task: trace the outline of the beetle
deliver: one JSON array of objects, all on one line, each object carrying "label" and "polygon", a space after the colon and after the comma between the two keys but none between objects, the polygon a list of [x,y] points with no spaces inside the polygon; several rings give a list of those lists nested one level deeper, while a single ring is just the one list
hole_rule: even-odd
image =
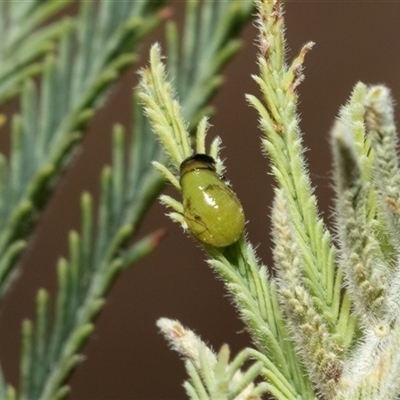
[{"label": "beetle", "polygon": [[180,184],[182,190],[184,217],[190,231],[196,238],[205,243],[217,247],[223,247],[231,245],[238,240],[244,229],[245,219],[243,208],[237,196],[221,177],[216,173],[215,161],[212,157],[205,154],[198,153],[187,158],[180,164]]}]

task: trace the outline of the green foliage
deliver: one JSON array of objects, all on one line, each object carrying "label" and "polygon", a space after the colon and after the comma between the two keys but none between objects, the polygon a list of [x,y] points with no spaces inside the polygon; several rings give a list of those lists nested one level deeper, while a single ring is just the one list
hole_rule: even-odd
[{"label": "green foliage", "polygon": [[[271,167],[277,183],[272,213],[272,235],[274,242],[274,275],[270,275],[257,259],[254,249],[243,234],[236,243],[223,248],[201,243],[209,259],[209,264],[224,282],[258,350],[247,349],[246,353],[263,364],[257,372],[265,379],[265,389],[277,399],[396,399],[400,393],[399,367],[400,307],[400,271],[398,257],[400,194],[400,169],[397,153],[397,139],[390,93],[384,86],[357,85],[348,104],[343,107],[332,131],[332,143],[334,154],[334,178],[337,195],[335,215],[337,243],[333,243],[330,232],[319,215],[305,160],[297,109],[298,96],[296,88],[303,79],[302,66],[305,55],[313,43],[307,43],[289,65],[286,60],[282,3],[277,0],[257,0],[260,53],[258,60],[260,71],[254,78],[261,90],[262,100],[247,94],[248,101],[258,112],[263,138],[262,145],[271,160]],[[188,125],[177,101],[171,94],[175,88],[167,81],[159,47],[153,46],[150,53],[150,68],[142,72],[141,97],[154,130],[171,157],[172,165],[168,168],[158,163],[154,164],[180,192],[180,183],[175,176],[183,159],[193,153],[188,133],[184,127]],[[226,392],[213,392],[214,364],[210,363],[212,351],[201,342],[202,351],[198,350],[199,339],[175,321],[161,319],[158,324],[174,348],[189,360],[186,365],[191,381],[184,385],[190,398],[230,398]],[[164,195],[161,200],[174,211],[169,215],[187,231],[188,225],[182,203]],[[206,120],[201,120],[197,127],[196,150],[205,153]],[[219,157],[220,139],[214,139],[215,146],[207,152],[223,167]],[[242,394],[235,398],[253,398],[251,394]],[[227,356],[221,349],[220,359]]]},{"label": "green foliage", "polygon": [[[190,399],[258,399],[265,391],[277,399],[395,399],[400,394],[399,319],[400,270],[398,256],[400,225],[400,170],[397,153],[397,140],[391,95],[386,87],[357,84],[348,104],[343,107],[331,132],[334,161],[336,244],[319,214],[305,159],[297,109],[297,87],[303,79],[302,64],[313,43],[306,44],[290,64],[286,60],[282,3],[277,0],[257,0],[259,37],[259,74],[253,77],[261,91],[261,99],[247,94],[247,100],[259,115],[263,149],[268,156],[277,185],[271,214],[274,263],[273,274],[260,262],[244,231],[230,246],[215,246],[202,242],[210,266],[223,281],[257,349],[246,348],[231,361],[227,344],[216,355],[198,336],[175,321],[161,318],[157,324],[175,349],[185,357],[189,380],[183,384]],[[59,260],[57,267],[58,290],[53,308],[46,289],[38,290],[36,322],[23,321],[19,391],[6,385],[0,369],[0,399],[63,399],[69,393],[67,378],[82,359],[80,350],[94,329],[94,321],[114,280],[129,266],[155,249],[163,232],[156,231],[140,239],[132,240],[144,215],[167,179],[181,193],[179,174],[182,161],[195,153],[207,154],[215,160],[215,172],[221,176],[225,170],[220,154],[222,141],[217,136],[207,149],[205,141],[209,126],[207,118],[214,110],[207,103],[223,81],[219,71],[240,47],[236,35],[250,17],[254,7],[250,1],[188,1],[182,42],[176,25],[169,21],[166,32],[168,66],[162,65],[161,48],[156,44],[150,49],[150,66],[141,71],[140,92],[134,94],[132,137],[118,124],[113,128],[112,165],[104,168],[100,178],[101,195],[96,217],[90,193],[81,195],[81,231],[69,233],[69,258]],[[0,44],[0,104],[18,95],[21,109],[11,120],[11,147],[9,160],[0,155],[0,294],[3,299],[39,217],[82,138],[88,123],[104,102],[112,84],[136,59],[139,44],[168,13],[161,10],[165,0],[132,2],[80,2],[79,15],[50,23],[45,22],[71,2],[29,1],[0,3],[0,31],[6,39]],[[184,204],[164,194],[160,200],[171,209],[170,217],[188,231]],[[149,120],[144,117],[139,98]]]},{"label": "green foliage", "polygon": [[13,97],[22,89],[23,83],[27,78],[36,75],[41,71],[42,67],[40,60],[41,56],[55,49],[55,41],[59,39],[62,34],[63,27],[57,22],[48,24],[39,30],[36,29],[39,25],[44,23],[47,19],[55,14],[70,4],[72,0],[59,1],[43,0],[34,0],[30,1],[13,1],[0,3],[0,36],[2,39],[0,45],[0,57],[2,61],[0,68],[0,104]]},{"label": "green foliage", "polygon": [[[8,42],[3,42],[4,55],[10,54],[9,63],[15,66],[12,76],[0,70],[0,101],[4,101],[20,92],[21,113],[12,118],[10,159],[0,156],[0,289],[2,298],[6,294],[22,253],[43,209],[62,173],[68,165],[92,117],[105,101],[112,83],[136,60],[138,46],[168,13],[159,11],[165,0],[132,2],[80,2],[80,14],[43,27],[33,33],[33,29],[68,2],[13,2],[3,8],[2,30],[15,24],[15,31]],[[113,134],[113,167],[105,167],[101,176],[101,195],[97,218],[94,218],[93,202],[90,193],[83,193],[81,201],[81,233],[71,232],[69,238],[69,258],[60,260],[57,266],[58,290],[53,311],[47,290],[40,289],[37,295],[37,322],[24,321],[22,331],[22,347],[19,392],[7,386],[0,372],[0,399],[62,399],[69,393],[67,378],[81,361],[80,350],[94,328],[93,321],[103,306],[107,292],[117,276],[133,263],[145,256],[157,246],[163,231],[157,231],[132,243],[132,238],[151,203],[164,185],[164,180],[151,164],[152,160],[165,161],[165,155],[157,142],[134,95],[134,126],[129,148],[124,127],[116,124]],[[252,4],[233,1],[222,5],[218,2],[205,4],[200,14],[198,2],[188,2],[186,31],[186,39],[180,47],[175,24],[169,22],[167,34],[171,55],[171,66],[176,74],[185,107],[192,123],[212,110],[206,105],[221,83],[220,70],[240,47],[235,36],[251,16]],[[208,55],[208,64],[199,66],[193,57],[194,47],[202,43],[201,56]],[[30,49],[18,65],[14,59],[27,45]],[[41,71],[39,84],[25,78]],[[192,23],[198,26],[200,22],[206,25],[200,30],[194,29]],[[194,96],[193,87],[203,89]]]},{"label": "green foliage", "polygon": [[[114,133],[113,158],[113,168],[105,167],[101,177],[101,196],[97,220],[94,227],[92,198],[89,193],[83,194],[81,202],[82,218],[81,234],[71,232],[69,238],[69,260],[61,259],[57,265],[58,288],[53,325],[50,330],[48,296],[44,290],[38,291],[36,335],[29,320],[24,325],[23,353],[21,363],[21,398],[31,399],[36,398],[45,399],[62,398],[67,389],[63,384],[73,368],[82,360],[77,353],[94,328],[92,321],[103,306],[106,293],[116,277],[133,262],[151,252],[158,243],[160,232],[156,232],[130,245],[128,243],[135,229],[132,219],[132,207],[123,207],[122,204],[130,204],[130,193],[124,189],[132,178],[128,171],[133,171],[131,164],[132,158],[126,159],[123,128],[116,126]],[[135,195],[148,194],[136,186]]]},{"label": "green foliage", "polygon": [[[75,148],[82,138],[85,127],[104,101],[107,90],[125,68],[132,64],[136,57],[134,53],[139,42],[160,20],[158,14],[150,13],[145,2],[136,3],[120,3],[115,7],[105,0],[99,4],[99,9],[95,11],[93,2],[82,2],[79,17],[75,20],[68,19],[61,22],[60,40],[57,57],[51,54],[47,55],[44,61],[40,87],[40,99],[37,95],[35,84],[29,80],[25,82],[21,96],[21,114],[13,117],[11,139],[11,151],[9,163],[2,158],[0,184],[0,225],[2,229],[0,236],[0,285],[1,297],[6,293],[14,269],[40,214],[61,174],[69,162]],[[73,48],[76,41],[77,49]]]}]

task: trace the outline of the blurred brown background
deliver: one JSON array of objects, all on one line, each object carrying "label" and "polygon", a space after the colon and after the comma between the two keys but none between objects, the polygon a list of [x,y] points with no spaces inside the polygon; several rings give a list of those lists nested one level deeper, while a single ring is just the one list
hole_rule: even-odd
[{"label": "blurred brown background", "polygon": [[[164,215],[166,210],[158,204],[154,204],[141,227],[140,236],[164,226],[168,233],[156,252],[126,272],[116,283],[98,320],[95,332],[84,349],[87,359],[76,371],[71,379],[72,391],[70,400],[185,399],[182,383],[186,376],[183,364],[176,353],[170,350],[155,326],[155,321],[160,317],[175,318],[194,330],[216,349],[228,342],[234,354],[251,342],[229,301],[223,286],[206,265],[203,254],[192,239],[188,237]],[[306,58],[306,80],[300,85],[302,127],[311,174],[324,218],[329,221],[332,198],[330,175],[331,156],[329,146],[329,130],[340,106],[347,100],[354,85],[359,80],[369,83],[386,83],[391,89],[395,99],[400,99],[400,39],[400,1],[294,1],[286,3],[286,24],[290,58],[308,40],[316,41],[316,45]],[[38,288],[43,286],[55,293],[55,264],[59,256],[67,256],[67,235],[70,229],[79,229],[79,196],[86,189],[98,196],[100,170],[110,159],[110,134],[113,123],[119,122],[130,128],[131,89],[137,84],[137,66],[126,72],[101,113],[93,120],[81,151],[54,195],[43,217],[30,250],[25,254],[23,274],[15,284],[2,309],[0,328],[0,356],[7,380],[17,385],[20,341],[20,325],[23,318],[34,316],[34,298]],[[271,205],[272,185],[267,159],[261,155],[256,111],[248,107],[244,99],[244,93],[259,94],[249,75],[256,72],[256,29],[250,24],[243,33],[244,48],[226,69],[226,83],[213,101],[217,109],[209,135],[221,135],[225,148],[222,155],[227,158],[227,173],[246,210],[248,235],[264,263],[271,265],[269,209]],[[149,43],[162,39],[163,29],[159,28],[142,49],[142,65],[146,64]],[[181,19],[184,0],[172,2],[177,19]],[[167,193],[177,194],[169,187]]]}]

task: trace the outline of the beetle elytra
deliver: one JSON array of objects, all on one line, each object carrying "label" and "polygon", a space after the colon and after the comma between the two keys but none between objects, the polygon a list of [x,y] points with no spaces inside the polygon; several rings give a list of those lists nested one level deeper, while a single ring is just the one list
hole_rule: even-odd
[{"label": "beetle elytra", "polygon": [[180,182],[182,190],[184,213],[185,220],[192,234],[201,241],[216,247],[223,247],[231,245],[238,240],[243,231],[245,223],[245,218],[242,206],[237,196],[216,172],[215,163],[213,158],[205,154],[196,154],[182,161],[180,168]]}]

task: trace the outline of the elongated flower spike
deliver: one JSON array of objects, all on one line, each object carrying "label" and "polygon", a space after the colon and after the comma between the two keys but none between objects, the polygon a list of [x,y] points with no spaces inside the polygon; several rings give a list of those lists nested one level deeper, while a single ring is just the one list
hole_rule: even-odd
[{"label": "elongated flower spike", "polygon": [[397,133],[394,121],[393,100],[388,89],[383,86],[373,86],[368,90],[365,100],[365,120],[374,151],[375,155],[375,171],[377,176],[376,180],[386,220],[393,234],[393,238],[396,239],[396,246],[400,246],[400,240],[398,240],[400,232],[400,175],[399,162],[397,153],[398,149],[398,142]]}]

